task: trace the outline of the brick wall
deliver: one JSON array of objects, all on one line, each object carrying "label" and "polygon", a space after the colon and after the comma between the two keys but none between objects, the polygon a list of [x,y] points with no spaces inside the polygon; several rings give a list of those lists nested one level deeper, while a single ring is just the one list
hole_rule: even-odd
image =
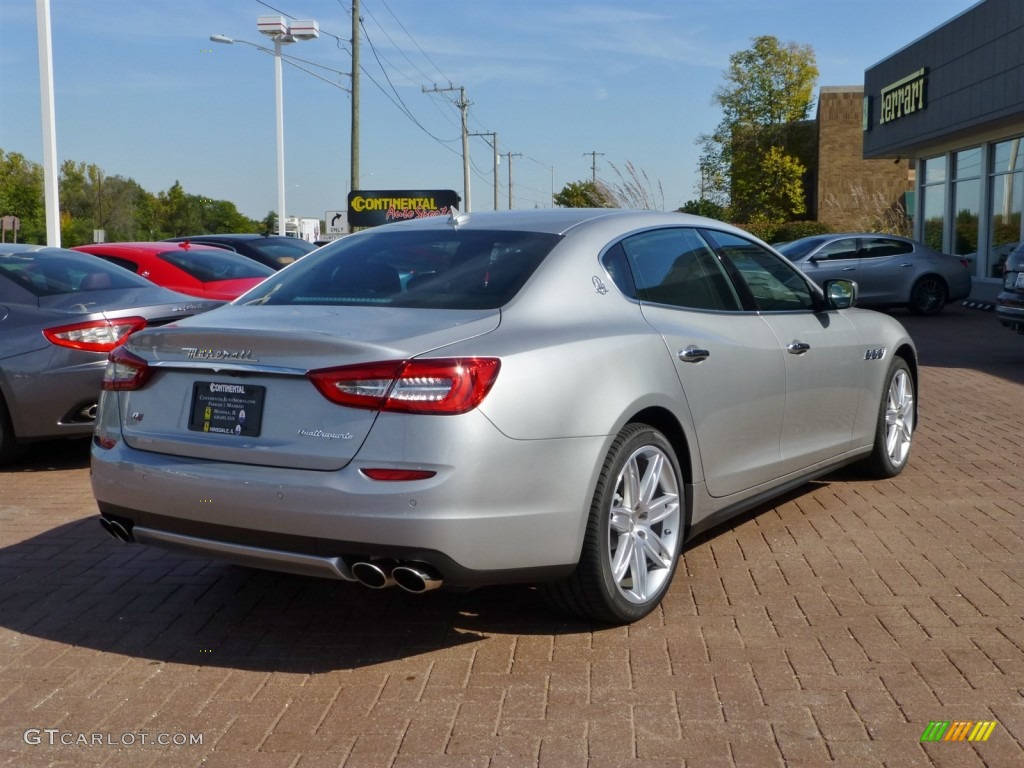
[{"label": "brick wall", "polygon": [[900,210],[906,192],[913,190],[913,173],[908,160],[863,160],[863,87],[827,87],[820,88],[818,104],[818,165],[816,203],[817,220],[837,231],[899,231],[910,234],[904,227],[907,221]]}]

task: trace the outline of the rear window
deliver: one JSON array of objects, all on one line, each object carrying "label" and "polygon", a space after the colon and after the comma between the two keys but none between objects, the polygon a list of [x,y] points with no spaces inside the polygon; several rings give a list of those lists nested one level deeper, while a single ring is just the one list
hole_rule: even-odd
[{"label": "rear window", "polygon": [[199,281],[205,283],[227,280],[247,278],[263,278],[274,274],[274,270],[253,260],[235,253],[219,249],[210,248],[209,250],[189,250],[181,249],[159,253],[160,258],[177,267]]},{"label": "rear window", "polygon": [[259,286],[247,295],[247,303],[302,305],[365,305],[451,309],[487,309],[500,307],[511,300],[559,240],[561,236],[540,233],[493,231],[415,230],[411,231],[382,231],[351,237],[323,247]]},{"label": "rear window", "polygon": [[71,254],[28,252],[12,254],[0,254],[0,277],[5,278],[26,289],[37,297],[61,295],[102,290],[153,287],[150,282],[120,267],[106,263],[99,258],[82,254]]}]

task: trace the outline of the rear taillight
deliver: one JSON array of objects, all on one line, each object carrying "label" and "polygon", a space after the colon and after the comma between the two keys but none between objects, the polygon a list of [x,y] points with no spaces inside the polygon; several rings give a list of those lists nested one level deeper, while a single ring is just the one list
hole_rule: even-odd
[{"label": "rear taillight", "polygon": [[446,358],[364,364],[312,371],[307,374],[314,385],[331,402],[355,408],[412,413],[454,415],[468,412],[477,406],[491,389],[501,366],[498,358]]},{"label": "rear taillight", "polygon": [[55,345],[93,352],[109,352],[122,343],[132,333],[146,327],[146,319],[139,317],[127,317],[113,320],[98,320],[44,329],[43,333],[46,339]]},{"label": "rear taillight", "polygon": [[109,354],[107,363],[102,382],[102,389],[110,391],[121,390],[136,390],[142,387],[150,377],[152,372],[146,361],[132,354],[122,347],[118,347]]}]

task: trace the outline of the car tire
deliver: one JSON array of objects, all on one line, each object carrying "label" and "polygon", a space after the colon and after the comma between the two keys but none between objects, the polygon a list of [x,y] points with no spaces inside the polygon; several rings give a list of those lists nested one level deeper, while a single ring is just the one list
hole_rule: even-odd
[{"label": "car tire", "polygon": [[0,467],[10,463],[23,455],[24,447],[18,443],[4,399],[0,395]]},{"label": "car tire", "polygon": [[896,357],[888,370],[880,403],[873,451],[863,466],[867,473],[874,478],[892,478],[901,473],[909,459],[916,417],[915,388],[909,366],[904,359]]},{"label": "car tire", "polygon": [[912,287],[908,307],[913,314],[922,315],[933,315],[941,312],[948,299],[948,289],[944,280],[936,275],[927,275],[918,279]]},{"label": "car tire", "polygon": [[632,424],[626,426],[616,437],[602,466],[592,502],[580,560],[572,576],[566,581],[545,586],[543,593],[549,604],[560,610],[583,618],[617,624],[633,622],[645,616],[658,606],[668,589],[676,569],[684,534],[685,510],[682,475],[675,452],[666,437],[659,431],[645,424]]}]

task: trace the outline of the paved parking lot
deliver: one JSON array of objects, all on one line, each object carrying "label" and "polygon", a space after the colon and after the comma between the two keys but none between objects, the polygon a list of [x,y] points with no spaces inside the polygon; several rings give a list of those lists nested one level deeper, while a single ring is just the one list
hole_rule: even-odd
[{"label": "paved parking lot", "polygon": [[[258,572],[138,547],[118,546],[96,524],[84,444],[38,446],[25,462],[0,473],[0,756],[12,766],[181,766],[465,768],[820,766],[1024,766],[1024,429],[1024,338],[1002,329],[990,313],[953,306],[934,319],[899,315],[917,339],[922,354],[921,420],[909,469],[892,482],[868,482],[847,471],[804,487],[691,545],[663,608],[635,626],[611,628],[570,621],[546,611],[527,589],[489,589],[466,594],[375,592],[353,585]],[[966,722],[995,722],[986,741],[921,741],[926,729],[952,735]]]}]

